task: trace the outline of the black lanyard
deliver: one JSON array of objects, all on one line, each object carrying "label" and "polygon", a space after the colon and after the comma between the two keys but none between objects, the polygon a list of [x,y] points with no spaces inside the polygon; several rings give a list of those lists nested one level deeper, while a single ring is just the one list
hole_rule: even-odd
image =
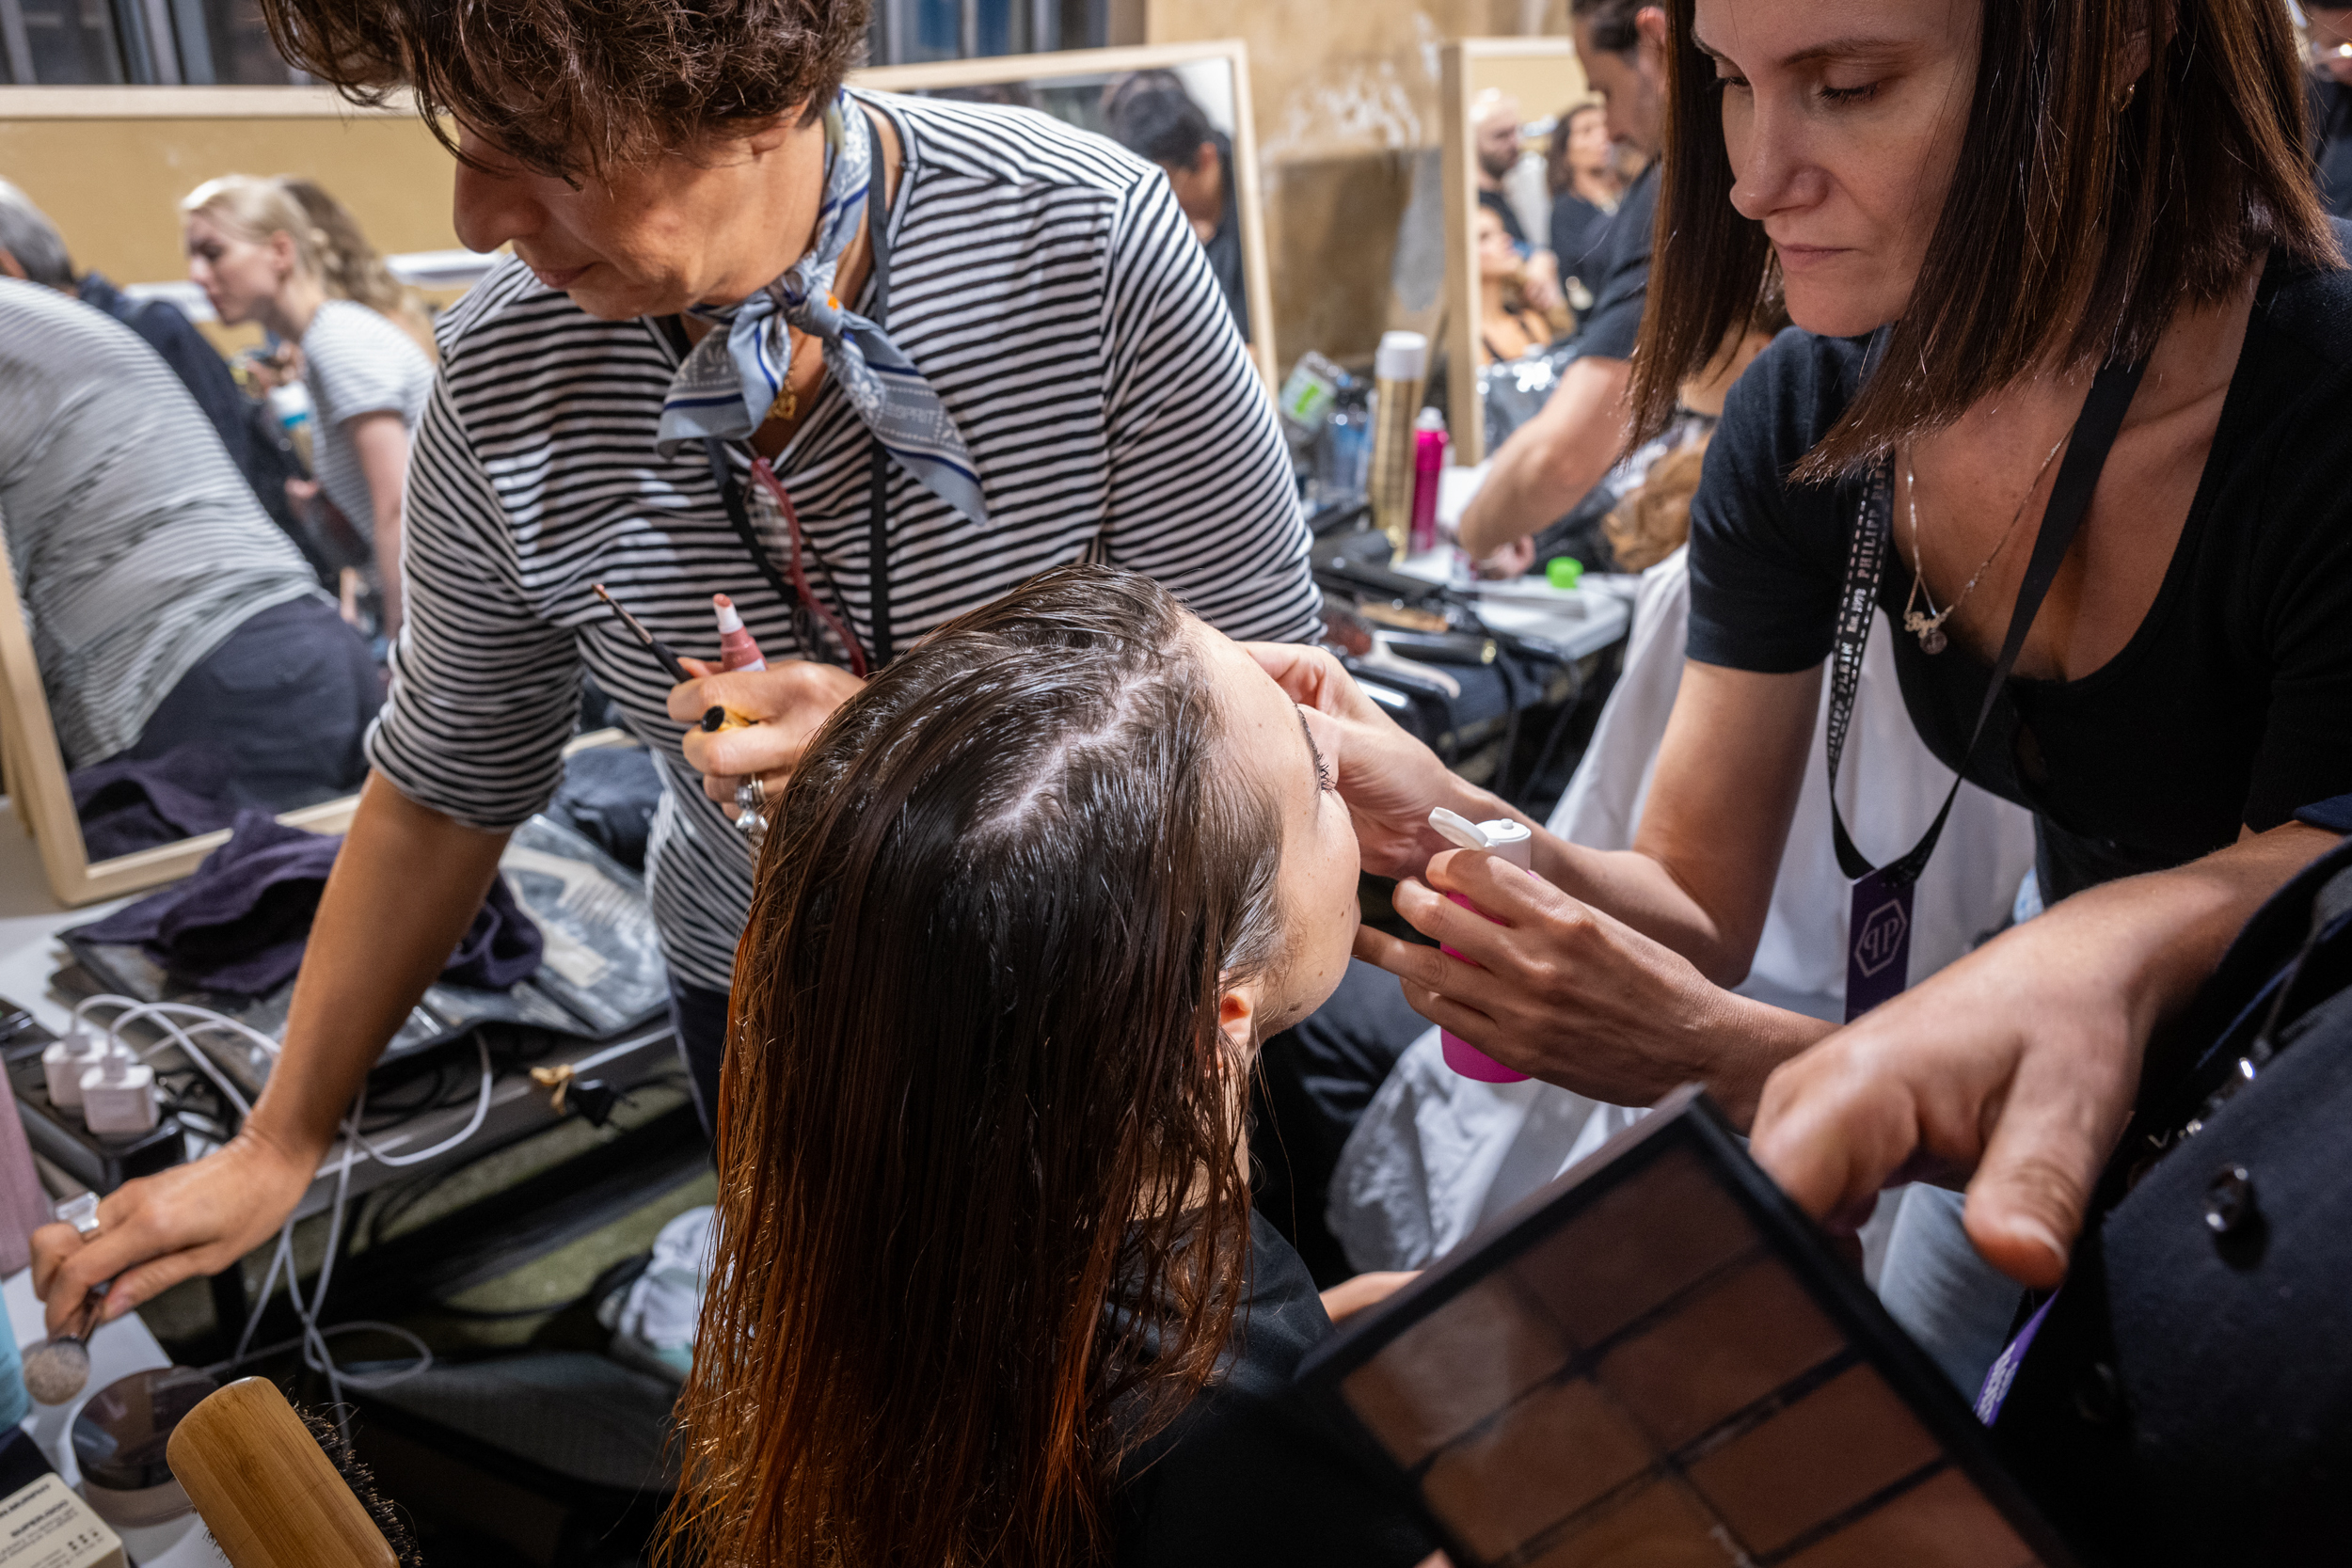
[{"label": "black lanyard", "polygon": [[[1875,866],[1854,847],[1836,804],[1836,787],[1892,528],[1892,458],[1879,465],[1867,482],[1850,549],[1832,663],[1832,701],[1826,731],[1834,845],[1842,872],[1852,880],[1845,1011],[1849,1022],[1907,985],[1914,886],[1935,849],[1966,770],[2041,606],[2074,538],[2145,367],[2110,362],[2098,372],[2070,436],[2001,646],[1951,788],[1930,828],[1910,852],[1883,867]],[[1887,336],[1882,331],[1866,362],[1865,377],[1875,366]]]},{"label": "black lanyard", "polygon": [[[765,579],[783,602],[793,624],[800,650],[804,657],[824,646],[813,620],[793,586],[762,544],[751,517],[740,484],[735,478],[723,437],[709,436],[704,442],[714,483],[720,490],[728,519]],[[869,586],[871,647],[867,669],[877,673],[894,657],[889,571],[886,495],[889,458],[879,438],[869,435]],[[886,196],[879,214],[869,209],[867,230],[872,258],[872,307],[868,318],[878,325],[886,325],[888,309],[890,206]],[[846,633],[850,626],[846,605],[840,607],[840,625]]]}]

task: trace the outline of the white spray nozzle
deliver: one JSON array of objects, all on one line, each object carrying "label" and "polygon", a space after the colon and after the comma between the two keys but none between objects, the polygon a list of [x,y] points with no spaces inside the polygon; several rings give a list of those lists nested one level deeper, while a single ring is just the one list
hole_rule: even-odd
[{"label": "white spray nozzle", "polygon": [[1479,825],[1447,808],[1438,806],[1429,813],[1428,823],[1431,829],[1458,847],[1482,850],[1490,847],[1489,836]]}]

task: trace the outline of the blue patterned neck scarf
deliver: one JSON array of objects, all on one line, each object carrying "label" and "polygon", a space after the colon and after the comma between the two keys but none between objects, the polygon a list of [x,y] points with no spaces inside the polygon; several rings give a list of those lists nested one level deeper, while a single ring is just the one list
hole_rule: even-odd
[{"label": "blue patterned neck scarf", "polygon": [[820,341],[826,367],[860,418],[892,457],[968,520],[986,523],[985,504],[973,459],[937,392],[881,326],[844,307],[832,292],[842,254],[859,231],[875,177],[873,135],[866,116],[844,92],[824,115],[826,184],[813,248],[781,277],[735,307],[692,307],[691,313],[723,329],[708,332],[681,363],[666,394],[656,442],[664,458],[705,437],[746,439],[763,423],[785,388],[790,367],[790,326]]}]

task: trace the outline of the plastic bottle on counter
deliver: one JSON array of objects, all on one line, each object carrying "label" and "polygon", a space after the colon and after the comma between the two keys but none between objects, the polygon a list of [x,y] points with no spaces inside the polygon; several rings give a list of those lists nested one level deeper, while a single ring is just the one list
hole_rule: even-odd
[{"label": "plastic bottle on counter", "polygon": [[1437,512],[1448,439],[1445,417],[1439,409],[1430,407],[1422,409],[1415,421],[1414,484],[1407,546],[1415,556],[1435,548],[1438,543]]}]

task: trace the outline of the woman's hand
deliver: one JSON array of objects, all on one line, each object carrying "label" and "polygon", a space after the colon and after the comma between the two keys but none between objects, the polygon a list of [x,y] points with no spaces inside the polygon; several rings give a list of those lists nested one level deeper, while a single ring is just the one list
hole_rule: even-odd
[{"label": "woman's hand", "polygon": [[[682,744],[686,761],[704,774],[704,791],[733,820],[736,790],[745,779],[759,777],[771,797],[780,793],[803,756],[816,733],[834,710],[863,687],[863,681],[844,669],[807,661],[787,660],[761,671],[720,673],[703,660],[684,660],[699,678],[673,688],[668,700],[670,717],[689,726]],[[707,733],[695,726],[712,706],[723,707],[731,717],[751,721],[742,726]]]},{"label": "woman's hand", "polygon": [[2292,822],[2175,870],[2129,879],[2077,895],[2010,930],[1779,1068],[1765,1085],[1751,1148],[1758,1161],[1807,1211],[1839,1223],[1864,1212],[1882,1187],[1903,1180],[1969,1177],[1964,1226],[1976,1250],[2009,1277],[2041,1290],[2061,1280],[2093,1191],[2134,1106],[2146,1044],[2157,1022],[2185,1004],[2260,903],[2337,838]]},{"label": "woman's hand", "polygon": [[[1400,881],[1393,901],[1399,916],[1470,961],[1365,928],[1358,935],[1357,955],[1402,977],[1406,998],[1416,1010],[1511,1068],[1608,1103],[1645,1106],[1684,1083],[1703,1082],[1733,1119],[1744,1125],[1772,1068],[1826,1032],[1828,1026],[1743,999],[1712,985],[1687,959],[1623,922],[1488,853],[1453,849],[1428,862],[1427,879]],[[1460,893],[1483,914],[1450,902],[1445,893]]]},{"label": "woman's hand", "polygon": [[1883,1186],[1910,1179],[1956,1182],[1974,1171],[1964,1215],[1968,1238],[1987,1261],[2025,1286],[2044,1290],[2059,1283],[2096,1181],[2132,1109],[2146,1035],[2134,1025],[2135,1006],[2095,961],[2029,940],[2030,926],[2011,931],[1780,1067],[1765,1084],[1752,1147],[1759,1163],[1808,1211],[1840,1226],[1865,1215]]},{"label": "woman's hand", "polygon": [[1525,574],[1534,563],[1535,548],[1533,537],[1525,537],[1506,543],[1492,553],[1473,563],[1476,575],[1484,579],[1494,580],[1514,578]]},{"label": "woman's hand", "polygon": [[126,1183],[100,1200],[98,1235],[87,1243],[71,1225],[54,1224],[38,1228],[31,1237],[34,1290],[44,1301],[47,1328],[52,1337],[63,1331],[95,1285],[114,1280],[98,1318],[109,1323],[186,1278],[227,1269],[279,1229],[315,1177],[318,1162],[247,1131],[204,1159]]},{"label": "woman's hand", "polygon": [[1474,819],[1508,815],[1500,801],[1451,773],[1429,748],[1402,729],[1364,693],[1339,661],[1327,650],[1299,644],[1250,643],[1247,649],[1292,699],[1313,716],[1312,733],[1352,816],[1365,871],[1391,878],[1415,875],[1446,842],[1426,826],[1431,808],[1444,805]]}]

